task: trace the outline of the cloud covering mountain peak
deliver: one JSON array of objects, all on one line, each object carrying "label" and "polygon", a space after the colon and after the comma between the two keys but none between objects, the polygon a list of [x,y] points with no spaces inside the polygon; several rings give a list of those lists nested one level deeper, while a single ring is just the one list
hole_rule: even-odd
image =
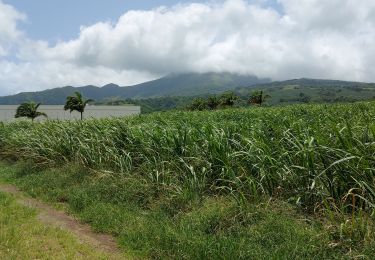
[{"label": "cloud covering mountain peak", "polygon": [[321,78],[331,78],[361,81],[375,81],[375,9],[375,1],[335,0],[330,1],[308,0],[277,0],[283,11],[279,11],[263,3],[267,0],[250,1],[238,0],[227,0],[203,3],[181,4],[170,7],[161,7],[144,11],[135,10],[124,13],[116,22],[104,21],[81,28],[77,38],[50,46],[46,41],[29,39],[26,34],[18,29],[17,25],[25,16],[10,6],[0,2],[0,11],[7,22],[7,26],[0,25],[0,94],[30,90],[39,90],[44,88],[65,85],[105,84],[112,81],[125,86],[175,72],[232,72],[281,79],[304,77]]}]

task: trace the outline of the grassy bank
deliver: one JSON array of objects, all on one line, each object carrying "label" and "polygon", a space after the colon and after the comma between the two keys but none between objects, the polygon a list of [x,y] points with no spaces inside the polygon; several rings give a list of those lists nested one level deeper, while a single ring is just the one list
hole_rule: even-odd
[{"label": "grassy bank", "polygon": [[188,193],[177,196],[161,196],[151,198],[152,188],[140,180],[93,173],[79,167],[54,168],[30,173],[30,164],[20,164],[16,166],[1,166],[0,176],[8,181],[16,184],[31,195],[52,203],[67,203],[68,211],[91,225],[99,232],[109,232],[118,237],[122,248],[137,258],[212,259],[228,259],[232,258],[251,259],[299,259],[314,258],[319,259],[353,257],[360,255],[374,256],[374,243],[372,235],[363,237],[362,232],[367,232],[369,222],[358,219],[341,226],[342,216],[334,216],[327,222],[304,214],[290,204],[281,201],[265,200],[249,203],[246,208],[242,207],[230,196],[191,197]]},{"label": "grassy bank", "polygon": [[70,211],[91,224],[99,231],[110,232],[118,236],[122,244],[138,255],[151,257],[196,258],[264,257],[319,258],[365,255],[370,258],[374,256],[373,217],[375,198],[374,176],[375,168],[375,102],[341,105],[302,105],[279,108],[234,109],[212,112],[179,112],[155,114],[124,119],[90,120],[79,122],[13,123],[0,126],[0,145],[2,158],[13,161],[29,160],[16,168],[8,166],[8,180],[16,183],[31,194],[49,201],[68,203]]}]

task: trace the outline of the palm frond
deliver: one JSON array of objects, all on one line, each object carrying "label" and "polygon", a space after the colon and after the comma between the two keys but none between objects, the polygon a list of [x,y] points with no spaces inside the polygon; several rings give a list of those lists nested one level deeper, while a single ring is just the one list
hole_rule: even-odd
[{"label": "palm frond", "polygon": [[87,103],[94,101],[95,100],[89,99],[85,100],[84,98],[83,100],[82,94],[76,91],[74,96],[68,96],[66,102],[64,106],[64,110],[70,110],[70,112],[76,111],[82,113],[83,113]]},{"label": "palm frond", "polygon": [[37,111],[37,110],[41,104],[41,103],[30,102],[27,102],[23,103],[18,107],[16,111],[15,118],[25,117],[33,120],[37,117],[39,116],[43,116],[47,117],[47,115],[45,113]]},{"label": "palm frond", "polygon": [[42,112],[38,112],[40,111],[36,112],[35,116],[36,114],[36,117],[43,116],[47,118],[48,116],[46,113]]}]

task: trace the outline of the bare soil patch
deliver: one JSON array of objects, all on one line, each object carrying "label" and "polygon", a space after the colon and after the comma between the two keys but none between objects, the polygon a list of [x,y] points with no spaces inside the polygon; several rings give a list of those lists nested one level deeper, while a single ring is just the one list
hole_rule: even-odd
[{"label": "bare soil patch", "polygon": [[31,198],[25,196],[18,188],[13,185],[5,184],[0,184],[0,191],[5,193],[12,194],[16,197],[18,203],[22,205],[36,209],[38,212],[38,219],[43,223],[50,225],[56,226],[63,229],[68,231],[76,235],[79,241],[90,244],[94,247],[99,249],[105,252],[112,253],[120,255],[120,251],[117,243],[115,239],[111,235],[95,233],[88,224],[84,224],[78,221],[78,220],[62,211],[57,210],[50,206],[38,200]]}]

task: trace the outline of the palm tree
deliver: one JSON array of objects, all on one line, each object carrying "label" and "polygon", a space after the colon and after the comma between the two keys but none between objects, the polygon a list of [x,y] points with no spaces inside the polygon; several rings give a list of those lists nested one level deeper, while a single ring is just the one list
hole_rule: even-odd
[{"label": "palm tree", "polygon": [[64,110],[70,110],[70,114],[73,111],[77,111],[79,112],[81,116],[81,121],[83,118],[83,113],[87,104],[92,101],[94,100],[90,99],[85,100],[79,92],[75,92],[75,96],[68,96],[66,102],[65,107],[64,105]]},{"label": "palm tree", "polygon": [[40,116],[48,117],[47,116],[45,113],[37,111],[41,103],[29,102],[25,102],[27,103],[23,103],[17,108],[15,118],[25,117],[30,118],[33,122],[34,120],[34,119]]},{"label": "palm tree", "polygon": [[267,98],[271,98],[271,96],[267,95],[263,95],[263,91],[256,91],[251,94],[249,99],[248,102],[250,104],[256,104],[260,106],[264,103]]}]

